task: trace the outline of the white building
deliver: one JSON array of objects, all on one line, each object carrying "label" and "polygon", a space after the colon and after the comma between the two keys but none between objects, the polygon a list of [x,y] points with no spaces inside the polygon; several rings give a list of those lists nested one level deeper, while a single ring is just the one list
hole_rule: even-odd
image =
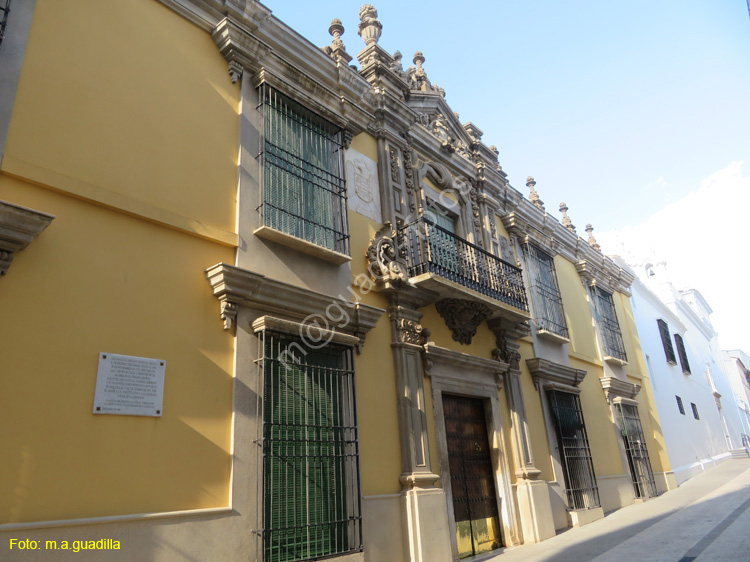
[{"label": "white building", "polygon": [[[716,332],[710,321],[711,308],[696,289],[678,290],[669,280],[664,262],[657,263],[647,262],[631,265],[637,277],[632,287],[632,302],[636,323],[653,388],[660,422],[671,466],[678,484],[716,463],[731,457],[731,451],[742,447],[743,422],[735,403],[735,392],[727,376]],[[628,267],[622,259],[621,265]]]},{"label": "white building", "polygon": [[722,353],[725,367],[734,395],[735,402],[739,411],[738,414],[741,421],[744,435],[743,446],[750,447],[750,357],[743,350],[724,350]]}]

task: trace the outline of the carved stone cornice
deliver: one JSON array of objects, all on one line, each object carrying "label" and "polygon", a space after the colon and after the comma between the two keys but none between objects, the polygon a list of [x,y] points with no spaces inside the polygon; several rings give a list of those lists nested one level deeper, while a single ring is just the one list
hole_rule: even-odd
[{"label": "carved stone cornice", "polygon": [[0,277],[6,274],[16,253],[27,247],[52,221],[55,217],[49,214],[4,201],[0,201]]},{"label": "carved stone cornice", "polygon": [[605,397],[610,404],[617,398],[634,401],[636,398],[641,388],[641,385],[634,384],[612,377],[606,377],[598,379],[604,391]]},{"label": "carved stone cornice", "polygon": [[526,364],[530,372],[535,385],[538,391],[542,390],[548,383],[564,385],[576,389],[586,376],[587,372],[581,369],[578,369],[541,358],[526,359]]},{"label": "carved stone cornice", "polygon": [[[264,275],[224,263],[220,263],[206,270],[206,274],[214,295],[221,301],[221,316],[225,324],[225,329],[231,329],[236,318],[238,306],[248,307],[294,321],[302,322],[314,314],[318,324],[323,324],[322,329],[334,329],[339,332],[356,336],[363,344],[366,333],[373,328],[385,311],[362,303],[349,301],[342,298],[324,294],[269,278]],[[334,321],[326,316],[326,311],[333,303],[337,309],[337,318],[344,312],[344,318]]]},{"label": "carved stone cornice", "polygon": [[611,291],[618,291],[630,296],[629,288],[636,277],[618,265],[612,259],[601,254],[598,248],[579,237],[571,230],[565,227],[553,217],[539,208],[512,188],[508,187],[505,207],[507,212],[501,217],[503,224],[510,235],[522,242],[530,242],[552,256],[559,254],[576,265],[584,281],[590,284],[597,284]]},{"label": "carved stone cornice", "polygon": [[326,329],[316,325],[310,325],[283,319],[268,315],[265,315],[255,320],[252,324],[253,331],[257,333],[266,330],[294,335],[301,334],[305,334],[310,337],[310,341],[319,342],[331,343],[349,346],[354,346],[359,344],[359,339],[355,336],[348,335],[336,330]]},{"label": "carved stone cornice", "polygon": [[494,384],[500,391],[503,386],[504,374],[508,369],[508,365],[502,361],[486,359],[441,347],[432,342],[428,342],[423,347],[424,372],[426,376],[436,376],[436,366],[441,364],[449,368],[444,371],[440,370],[440,378],[452,378],[459,382],[466,381],[467,377],[472,379],[472,382],[483,382],[487,384]]},{"label": "carved stone cornice", "polygon": [[336,60],[306,41],[270,14],[255,26],[251,15],[256,13],[262,4],[248,3],[253,5],[247,16],[229,15],[218,22],[212,30],[212,36],[222,54],[229,64],[229,71],[233,81],[238,81],[240,68],[253,73],[255,85],[265,82],[332,122],[356,134],[366,129],[369,123],[374,120],[374,97],[369,84],[340,57]]},{"label": "carved stone cornice", "polygon": [[[627,296],[631,296],[630,287],[634,283],[635,277],[632,273],[621,267],[609,258],[598,253],[589,259],[583,259],[576,262],[576,268],[584,283],[590,286],[598,286],[610,292],[619,291]],[[587,242],[584,245],[589,246]]]},{"label": "carved stone cornice", "polygon": [[447,298],[436,302],[435,305],[437,311],[441,316],[452,333],[453,339],[462,344],[469,345],[477,330],[480,324],[492,316],[492,310],[486,305],[480,302],[451,298]]}]

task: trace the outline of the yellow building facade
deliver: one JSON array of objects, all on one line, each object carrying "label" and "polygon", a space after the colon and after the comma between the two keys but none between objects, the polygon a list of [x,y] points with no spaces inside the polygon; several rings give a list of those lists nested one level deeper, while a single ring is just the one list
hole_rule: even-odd
[{"label": "yellow building facade", "polygon": [[[343,562],[440,562],[549,538],[563,528],[585,524],[609,511],[674,487],[629,299],[632,277],[577,233],[566,214],[561,223],[547,213],[530,177],[528,198],[509,185],[494,147],[485,145],[479,127],[458,120],[440,88],[431,84],[419,52],[409,69],[377,44],[383,27],[372,5],[360,9],[362,49],[353,68],[336,20],[331,24],[332,45],[318,50],[255,1],[133,0],[115,5],[87,0],[37,0],[14,4],[0,48],[0,280],[3,462],[0,466],[0,550],[3,559],[24,560],[35,543],[40,559],[66,560],[92,540],[108,551],[88,554],[109,560],[248,560],[286,562],[332,557]],[[99,392],[112,373],[104,362],[116,356],[161,366],[149,383],[161,400],[154,413],[132,411],[138,374],[119,373],[126,384],[110,390],[120,413],[102,413]]]}]

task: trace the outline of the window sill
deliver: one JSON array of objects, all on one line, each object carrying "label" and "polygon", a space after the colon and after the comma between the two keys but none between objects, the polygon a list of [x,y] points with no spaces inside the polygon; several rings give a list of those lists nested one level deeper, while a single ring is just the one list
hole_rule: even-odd
[{"label": "window sill", "polygon": [[308,241],[267,226],[262,226],[255,230],[254,234],[261,238],[286,246],[337,265],[351,261],[351,257],[347,255],[328,249]]},{"label": "window sill", "polygon": [[604,356],[603,359],[606,363],[617,365],[624,366],[628,365],[628,361],[618,358],[611,356]]},{"label": "window sill", "polygon": [[541,329],[536,332],[537,337],[556,343],[561,344],[565,344],[570,343],[570,339],[566,337],[550,331]]}]

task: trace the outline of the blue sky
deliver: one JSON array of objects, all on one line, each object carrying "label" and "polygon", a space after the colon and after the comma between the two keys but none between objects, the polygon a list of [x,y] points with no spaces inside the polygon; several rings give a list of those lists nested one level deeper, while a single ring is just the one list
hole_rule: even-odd
[{"label": "blue sky", "polygon": [[[384,30],[379,44],[389,51],[401,50],[407,67],[416,49],[424,52],[427,76],[446,90],[446,99],[463,122],[471,121],[484,131],[483,141],[500,149],[500,161],[512,185],[526,195],[525,178],[532,174],[548,212],[559,218],[558,205],[564,200],[579,231],[590,221],[599,232],[643,222],[664,206],[699,188],[703,179],[750,154],[750,18],[745,0],[658,0],[619,2],[517,0],[415,3],[383,0],[375,3]],[[266,5],[283,21],[319,47],[331,43],[327,28],[334,17],[341,19],[346,29],[343,39],[351,55],[365,47],[357,32],[359,1],[330,0],[315,5],[297,0],[267,0]]]},{"label": "blue sky", "polygon": [[[548,212],[559,219],[559,202],[567,202],[570,216],[582,237],[586,223],[592,223],[606,253],[621,253],[623,236],[627,253],[666,260],[675,286],[698,288],[714,310],[712,319],[723,347],[750,350],[750,299],[743,298],[750,269],[746,226],[750,203],[750,20],[746,0],[632,0],[627,2],[567,0],[513,0],[415,3],[382,0],[375,3],[383,29],[379,44],[391,53],[400,49],[407,67],[417,49],[423,51],[428,78],[445,89],[447,101],[463,122],[471,121],[484,132],[483,141],[500,149],[499,159],[513,186],[527,196],[526,177],[531,174]],[[279,18],[319,47],[331,43],[328,28],[333,17],[341,19],[346,29],[343,39],[350,54],[356,55],[365,45],[357,33],[359,1],[331,0],[314,5],[298,0],[267,0],[267,4]]]}]

